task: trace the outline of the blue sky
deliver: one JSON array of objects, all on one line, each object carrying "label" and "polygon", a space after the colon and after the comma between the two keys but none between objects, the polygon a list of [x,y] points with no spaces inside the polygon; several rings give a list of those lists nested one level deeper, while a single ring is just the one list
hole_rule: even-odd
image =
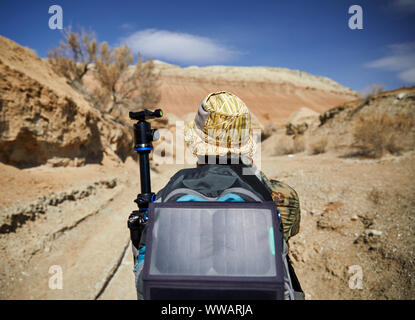
[{"label": "blue sky", "polygon": [[[135,50],[140,50],[144,55],[182,66],[199,65],[271,66],[302,70],[312,74],[326,76],[350,88],[360,91],[374,83],[384,85],[387,90],[415,84],[415,0],[344,0],[224,1],[179,1],[130,1],[60,0],[50,1],[42,0],[20,1],[0,0],[0,34],[35,50],[39,56],[44,57],[50,48],[57,45],[62,36],[59,30],[51,30],[48,26],[50,15],[48,11],[50,5],[60,5],[63,10],[63,26],[80,26],[94,30],[99,41],[107,41],[112,47],[126,42]],[[348,26],[349,19],[352,15],[348,13],[349,6],[359,4],[363,10],[363,30],[351,30]]]}]

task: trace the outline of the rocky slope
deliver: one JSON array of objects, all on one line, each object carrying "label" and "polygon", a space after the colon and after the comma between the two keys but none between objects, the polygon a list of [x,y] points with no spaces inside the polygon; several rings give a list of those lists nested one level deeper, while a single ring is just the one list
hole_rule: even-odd
[{"label": "rocky slope", "polygon": [[292,114],[285,122],[271,123],[266,127],[267,139],[261,144],[265,155],[279,155],[306,151],[311,154],[323,153],[329,151],[333,152],[342,157],[362,156],[379,157],[384,153],[392,153],[397,154],[415,149],[415,87],[409,87],[380,93],[364,99],[357,99],[337,106],[319,114],[309,109],[303,108]]},{"label": "rocky slope", "polygon": [[[391,139],[384,143],[391,143],[396,150],[391,149],[392,152],[406,151],[415,149],[415,87],[409,87],[380,93],[369,97],[342,104],[323,113],[319,117],[318,126],[309,131],[307,134],[315,139],[328,138],[327,150],[332,150],[345,156],[359,155],[360,149],[359,140],[359,135],[371,140],[374,144],[377,139]],[[360,126],[360,131],[355,130]]]},{"label": "rocky slope", "polygon": [[123,127],[91,106],[61,78],[54,73],[48,63],[42,60],[30,49],[22,47],[8,39],[0,36],[0,161],[20,167],[29,167],[47,163],[57,166],[62,165],[72,165],[77,166],[87,163],[101,163],[105,157],[118,161],[124,160],[130,151],[132,140],[127,128]]}]

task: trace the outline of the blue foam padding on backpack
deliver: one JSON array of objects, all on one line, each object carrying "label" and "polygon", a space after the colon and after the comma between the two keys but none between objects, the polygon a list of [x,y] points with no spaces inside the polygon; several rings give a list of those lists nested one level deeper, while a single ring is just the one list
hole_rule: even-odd
[{"label": "blue foam padding on backpack", "polygon": [[144,247],[140,248],[139,253],[137,267],[142,263],[144,262],[145,254],[146,246],[142,246]]},{"label": "blue foam padding on backpack", "polygon": [[[216,200],[216,201],[221,202],[245,202],[245,200],[243,198],[236,194],[232,193],[229,193],[225,195]],[[193,195],[187,194],[189,195],[184,195],[177,199],[176,202],[193,201],[197,201],[199,202],[206,201],[206,200],[200,197]]]},{"label": "blue foam padding on backpack", "polygon": [[219,198],[217,201],[222,202],[245,202],[245,200],[243,198],[236,194],[230,193],[227,194]]},{"label": "blue foam padding on backpack", "polygon": [[196,201],[200,202],[202,201],[206,201],[205,199],[198,197],[197,196],[188,194],[189,195],[184,195],[177,199],[176,202],[192,201]]}]

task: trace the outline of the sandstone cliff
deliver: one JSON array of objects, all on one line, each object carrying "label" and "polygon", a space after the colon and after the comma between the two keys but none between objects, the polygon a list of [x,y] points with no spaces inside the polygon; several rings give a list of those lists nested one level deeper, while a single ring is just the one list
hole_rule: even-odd
[{"label": "sandstone cliff", "polygon": [[55,74],[48,63],[39,58],[32,50],[25,48],[6,38],[0,36],[0,161],[20,167],[29,167],[48,163],[55,166],[64,165],[81,165],[85,163],[100,163],[106,157],[117,161],[124,160],[130,151],[132,140],[128,129],[115,122],[92,107],[60,77]]}]

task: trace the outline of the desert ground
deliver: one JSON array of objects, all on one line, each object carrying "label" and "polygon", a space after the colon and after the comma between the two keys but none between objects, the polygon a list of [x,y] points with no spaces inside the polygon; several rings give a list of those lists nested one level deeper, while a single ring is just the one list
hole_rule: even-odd
[{"label": "desert ground", "polygon": [[[297,190],[300,198],[302,215],[300,232],[290,240],[290,255],[307,299],[412,299],[414,295],[414,199],[415,154],[411,152],[401,156],[375,160],[343,159],[327,154],[313,156],[296,154],[292,157],[282,156],[263,158],[261,170],[268,176],[288,183]],[[9,187],[1,193],[10,194],[10,202],[19,203],[20,208],[31,208],[41,205],[44,211],[36,219],[28,221],[13,232],[0,235],[2,266],[0,294],[3,299],[135,299],[133,263],[126,220],[130,211],[136,207],[132,200],[138,192],[139,176],[136,163],[129,159],[123,166],[88,165],[82,168],[48,168],[26,169],[16,173],[14,168],[2,165],[1,184]],[[153,189],[157,190],[164,185],[172,174],[184,166],[180,165],[167,165],[158,173],[152,172]],[[61,265],[63,273],[63,290],[51,290],[48,286],[51,265]],[[349,272],[349,267],[359,265],[363,271],[362,289],[350,289],[349,281],[353,274]],[[57,204],[50,201],[60,194],[80,194],[91,189],[83,198],[62,197],[63,201]],[[21,199],[27,199],[26,190],[32,200],[25,205]],[[23,193],[21,183],[25,185]]]},{"label": "desert ground", "polygon": [[[155,127],[176,133],[175,120],[191,120],[200,100],[209,92],[220,89],[232,91],[243,98],[249,107],[262,134],[261,153],[256,164],[268,177],[286,182],[299,193],[301,212],[300,232],[289,240],[290,256],[307,299],[415,299],[415,293],[415,99],[415,87],[374,94],[362,99],[354,92],[329,79],[283,69],[259,67],[254,69],[233,67],[182,68],[157,62],[162,74],[162,100],[160,105],[165,111],[166,121],[153,122]],[[136,299],[132,255],[126,217],[137,207],[133,201],[139,191],[139,167],[132,150],[133,145],[131,127],[94,108],[51,70],[50,66],[32,51],[0,36],[0,299]],[[153,158],[151,173],[153,191],[159,191],[176,171],[195,163],[156,165]],[[53,287],[50,282],[58,266],[62,273],[62,287]]]}]

